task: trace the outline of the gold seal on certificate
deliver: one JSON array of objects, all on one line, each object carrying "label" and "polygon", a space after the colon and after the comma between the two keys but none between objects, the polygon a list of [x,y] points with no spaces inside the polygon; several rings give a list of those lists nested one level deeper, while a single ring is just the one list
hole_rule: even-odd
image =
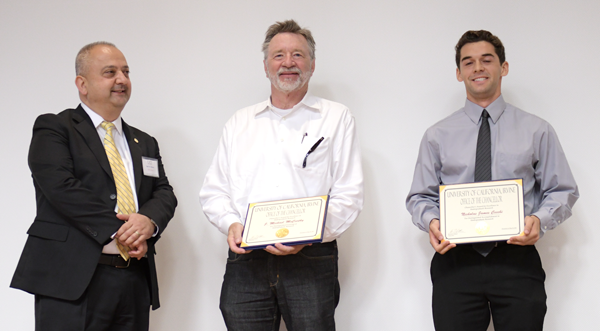
[{"label": "gold seal on certificate", "polygon": [[502,241],[521,234],[524,229],[524,215],[522,179],[510,179],[475,183],[448,185],[439,186],[440,208],[440,229],[444,237],[452,243],[470,243],[490,241]]},{"label": "gold seal on certificate", "polygon": [[329,195],[304,198],[254,203],[249,204],[240,247],[244,249],[254,249],[261,248],[278,243],[295,245],[313,243],[322,241],[329,199]]}]

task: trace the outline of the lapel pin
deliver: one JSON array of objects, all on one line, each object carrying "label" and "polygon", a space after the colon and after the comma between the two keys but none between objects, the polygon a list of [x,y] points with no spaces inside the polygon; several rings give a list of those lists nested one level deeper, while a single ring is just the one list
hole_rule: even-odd
[{"label": "lapel pin", "polygon": [[140,143],[139,142],[137,138],[134,138],[134,140],[136,143]]}]

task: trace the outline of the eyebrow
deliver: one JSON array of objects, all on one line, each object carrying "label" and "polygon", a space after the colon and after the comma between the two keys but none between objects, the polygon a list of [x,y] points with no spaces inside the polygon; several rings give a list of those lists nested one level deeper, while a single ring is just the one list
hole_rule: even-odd
[{"label": "eyebrow", "polygon": [[[109,69],[118,69],[118,67],[113,65],[109,65],[104,67],[103,66],[102,70]],[[129,67],[130,66],[126,65],[121,68],[125,69],[129,69]]]},{"label": "eyebrow", "polygon": [[[481,57],[486,57],[490,56],[494,57],[494,54],[490,53],[485,53],[487,54],[482,54]],[[466,56],[460,60],[462,61],[460,62],[466,61],[464,60],[470,59],[473,57],[471,56]]]},{"label": "eyebrow", "polygon": [[[291,53],[299,52],[304,54],[306,52],[300,48],[298,48],[296,49],[291,50]],[[287,52],[282,48],[273,51],[273,54],[283,53]]]}]

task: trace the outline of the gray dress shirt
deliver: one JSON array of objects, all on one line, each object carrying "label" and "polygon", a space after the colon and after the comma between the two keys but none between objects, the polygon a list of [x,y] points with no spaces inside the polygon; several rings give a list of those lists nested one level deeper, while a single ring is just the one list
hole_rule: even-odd
[{"label": "gray dress shirt", "polygon": [[[548,230],[554,228],[572,215],[571,210],[579,196],[578,189],[555,131],[549,123],[538,117],[523,111],[509,104],[501,96],[486,108],[490,116],[492,160],[492,180],[498,180],[519,178],[523,179],[525,215],[536,215],[541,221],[541,236]],[[439,185],[474,182],[475,158],[476,147],[481,115],[483,108],[467,100],[464,107],[429,128],[422,139],[412,185],[406,201],[407,210],[412,214],[413,223],[420,229],[428,232],[431,219],[439,219]]]}]

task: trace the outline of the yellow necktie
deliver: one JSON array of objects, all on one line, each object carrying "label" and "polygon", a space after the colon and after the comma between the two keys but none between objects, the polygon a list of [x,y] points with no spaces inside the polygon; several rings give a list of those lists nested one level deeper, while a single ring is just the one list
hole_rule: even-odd
[{"label": "yellow necktie", "polygon": [[[104,121],[100,125],[107,131],[103,142],[112,171],[116,186],[117,192],[117,200],[118,212],[122,214],[128,214],[135,213],[135,203],[134,201],[130,183],[122,159],[113,139],[112,130],[116,126],[112,123]],[[128,248],[120,243],[116,239],[116,243],[122,257],[127,261],[130,257],[128,253]]]}]

